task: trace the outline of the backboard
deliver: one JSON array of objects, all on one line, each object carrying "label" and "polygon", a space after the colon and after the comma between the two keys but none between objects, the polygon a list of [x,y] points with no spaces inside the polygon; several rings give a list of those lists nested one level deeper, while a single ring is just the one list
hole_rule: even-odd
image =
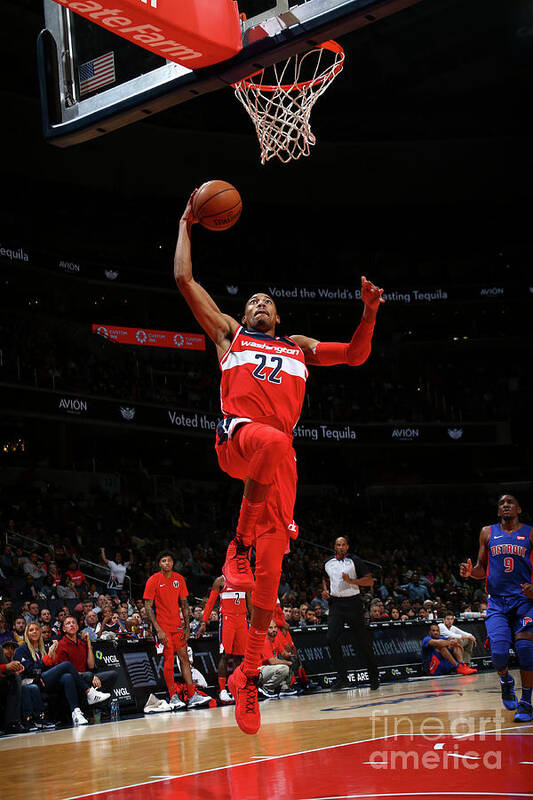
[{"label": "backboard", "polygon": [[88,140],[204,94],[227,87],[249,74],[331,38],[335,38],[402,10],[422,0],[304,0],[297,3],[292,0],[238,0],[238,7],[241,17],[242,49],[231,58],[197,70],[146,50],[116,35],[52,0],[44,0],[45,26],[38,39],[38,61],[44,135],[52,143],[63,147]]}]

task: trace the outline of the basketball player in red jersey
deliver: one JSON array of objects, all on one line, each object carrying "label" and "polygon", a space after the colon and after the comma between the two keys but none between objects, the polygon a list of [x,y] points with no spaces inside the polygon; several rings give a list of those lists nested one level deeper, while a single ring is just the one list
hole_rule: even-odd
[{"label": "basketball player in red jersey", "polygon": [[251,593],[236,589],[230,586],[222,574],[213,583],[210,594],[203,612],[201,624],[196,635],[197,639],[205,632],[208,621],[217,601],[219,601],[219,626],[220,656],[218,667],[219,699],[225,703],[232,702],[232,698],[227,689],[228,657],[232,659],[234,668],[240,664],[244,656],[248,630],[248,613],[251,608]]},{"label": "basketball player in red jersey", "polygon": [[[309,364],[325,366],[341,364],[361,365],[368,357],[377,312],[384,292],[362,276],[360,289],[365,311],[350,343],[325,343],[306,336],[276,337],[276,326],[280,321],[274,301],[265,293],[256,293],[247,301],[241,324],[221,311],[206,290],[195,281],[192,272],[190,231],[195,221],[192,211],[193,193],[181,218],[174,262],[174,273],[177,285],[200,325],[215,344],[221,368],[221,402],[224,418],[217,428],[216,450],[220,466],[227,474],[244,481],[244,495],[234,538],[229,546],[223,573],[230,585],[244,591],[253,588],[251,621],[244,660],[229,678],[228,686],[235,699],[236,721],[244,732],[254,734],[260,726],[257,687],[262,648],[276,602],[283,555],[288,551],[289,536],[298,535],[293,515],[296,490],[296,459],[292,444],[292,433],[301,413]],[[256,551],[255,583],[249,563],[249,550],[253,543]]]},{"label": "basketball player in red jersey", "polygon": [[[187,687],[188,707],[205,704],[205,698],[195,692],[187,650],[187,642],[190,633],[189,620],[188,591],[184,577],[173,570],[174,558],[172,552],[164,551],[157,556],[160,571],[148,578],[143,595],[148,618],[157,632],[158,641],[163,645],[164,675],[170,698],[170,704],[173,711],[186,706],[180,699],[174,677],[174,654],[177,653],[180,662],[182,675]],[[183,622],[180,613],[180,607],[183,615]],[[153,606],[155,601],[155,615]]]}]

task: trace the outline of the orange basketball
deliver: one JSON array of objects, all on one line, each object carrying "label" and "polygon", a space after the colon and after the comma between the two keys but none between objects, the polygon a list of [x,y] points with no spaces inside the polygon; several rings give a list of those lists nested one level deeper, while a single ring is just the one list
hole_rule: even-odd
[{"label": "orange basketball", "polygon": [[225,230],[233,226],[240,216],[242,209],[242,201],[239,193],[231,183],[220,180],[211,180],[201,185],[194,198],[193,205],[193,214],[202,226],[210,230]]}]

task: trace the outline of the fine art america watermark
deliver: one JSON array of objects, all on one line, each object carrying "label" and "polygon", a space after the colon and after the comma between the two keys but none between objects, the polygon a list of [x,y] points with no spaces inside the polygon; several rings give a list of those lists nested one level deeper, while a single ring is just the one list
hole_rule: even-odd
[{"label": "fine art america watermark", "polygon": [[[494,743],[502,740],[501,728],[505,722],[499,712],[488,717],[463,715],[446,722],[436,716],[428,716],[415,722],[410,716],[388,716],[389,712],[385,709],[375,709],[371,714],[372,738],[386,740],[387,746],[372,752],[367,763],[376,770],[420,769],[433,770],[456,770],[462,768],[474,771],[479,769],[498,770],[502,768],[502,751],[493,747]],[[489,740],[491,749],[481,746]]]}]

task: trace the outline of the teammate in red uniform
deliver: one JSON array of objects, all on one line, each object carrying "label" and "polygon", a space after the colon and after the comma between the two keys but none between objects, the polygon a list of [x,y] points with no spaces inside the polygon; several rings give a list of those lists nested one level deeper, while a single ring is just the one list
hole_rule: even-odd
[{"label": "teammate in red uniform", "polygon": [[[244,660],[229,678],[228,685],[236,701],[235,718],[243,731],[254,734],[261,724],[257,696],[258,671],[265,637],[276,602],[283,555],[288,551],[289,536],[298,535],[293,515],[297,479],[296,459],[292,445],[292,433],[301,413],[309,364],[326,366],[339,364],[360,365],[368,359],[377,310],[383,301],[383,291],[362,276],[361,294],[364,305],[363,318],[349,343],[326,343],[304,336],[276,337],[276,326],[280,321],[274,301],[265,293],[256,293],[247,301],[241,324],[221,311],[206,290],[194,280],[192,272],[190,232],[194,219],[192,211],[193,193],[181,218],[174,262],[174,274],[178,286],[199,324],[215,344],[221,368],[221,401],[224,418],[217,428],[216,450],[221,469],[244,482],[244,495],[236,530],[222,571],[230,585],[244,591],[253,587],[251,621]],[[249,562],[249,550],[253,543],[256,551],[255,584]]]},{"label": "teammate in red uniform", "polygon": [[248,614],[251,608],[251,594],[231,587],[222,575],[213,582],[210,594],[203,612],[201,624],[196,635],[197,639],[205,632],[208,621],[217,601],[219,601],[219,628],[220,656],[218,667],[219,699],[225,703],[234,701],[227,689],[228,657],[232,659],[234,669],[240,664],[244,656],[248,630]]},{"label": "teammate in red uniform", "polygon": [[[157,558],[160,570],[147,580],[143,596],[148,617],[156,631],[159,642],[163,645],[164,675],[168,690],[172,709],[176,710],[187,705],[178,697],[178,689],[174,677],[174,656],[176,652],[180,662],[182,675],[187,687],[188,707],[205,704],[205,699],[195,692],[187,650],[187,642],[190,632],[189,621],[188,591],[184,577],[173,570],[174,558],[170,551],[162,551]],[[155,601],[155,615],[153,606]],[[182,619],[180,609],[183,615]]]}]

